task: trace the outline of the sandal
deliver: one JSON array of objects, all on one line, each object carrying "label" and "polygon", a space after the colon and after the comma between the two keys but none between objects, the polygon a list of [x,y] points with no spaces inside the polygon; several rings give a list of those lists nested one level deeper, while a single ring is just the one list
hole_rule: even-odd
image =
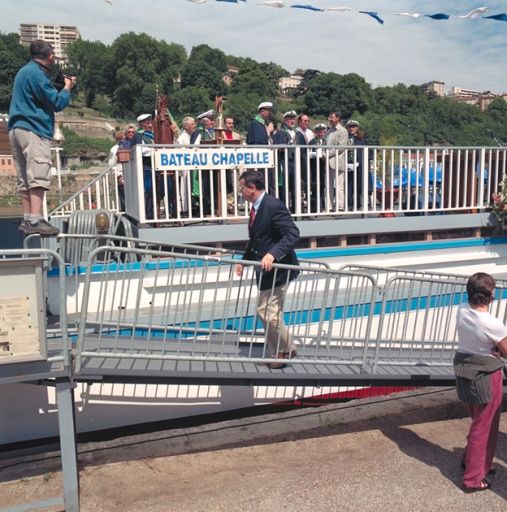
[{"label": "sandal", "polygon": [[491,484],[490,483],[487,479],[483,479],[478,487],[470,487],[464,486],[463,491],[466,493],[472,493],[487,490],[491,488]]}]

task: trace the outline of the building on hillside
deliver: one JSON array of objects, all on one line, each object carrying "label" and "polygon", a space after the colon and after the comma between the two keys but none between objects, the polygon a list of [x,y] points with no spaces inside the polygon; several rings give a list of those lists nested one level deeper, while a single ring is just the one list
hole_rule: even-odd
[{"label": "building on hillside", "polygon": [[428,94],[431,92],[435,93],[437,96],[444,97],[445,95],[445,84],[444,82],[436,81],[432,81],[425,83],[420,86],[421,90],[426,94]]},{"label": "building on hillside", "polygon": [[39,39],[47,41],[52,45],[58,58],[62,59],[64,63],[68,64],[68,56],[66,52],[69,44],[80,39],[80,34],[76,26],[37,23],[35,24],[20,24],[20,44],[27,46],[34,40]]},{"label": "building on hillside", "polygon": [[493,101],[493,100],[498,96],[489,92],[485,92],[480,95],[477,101],[477,105],[480,109],[482,111],[486,110]]},{"label": "building on hillside", "polygon": [[222,75],[222,79],[227,86],[230,86],[233,80],[234,76],[238,74],[239,70],[240,69],[236,66],[232,65],[228,65],[227,67],[227,71]]},{"label": "building on hillside", "polygon": [[303,79],[303,76],[294,74],[287,77],[281,77],[278,84],[279,88],[282,93],[286,95],[295,90],[296,90],[299,85]]},{"label": "building on hillside", "polygon": [[0,176],[12,175],[16,175],[16,172],[13,160],[12,153],[8,138],[7,124],[8,120],[8,116],[6,115],[0,114]]},{"label": "building on hillside", "polygon": [[469,104],[478,107],[482,111],[486,110],[488,107],[497,96],[489,91],[481,92],[474,90],[457,87],[452,87],[449,93],[448,97],[456,101]]},{"label": "building on hillside", "polygon": [[478,99],[481,93],[479,91],[453,86],[449,92],[448,97],[459,100],[469,100]]}]

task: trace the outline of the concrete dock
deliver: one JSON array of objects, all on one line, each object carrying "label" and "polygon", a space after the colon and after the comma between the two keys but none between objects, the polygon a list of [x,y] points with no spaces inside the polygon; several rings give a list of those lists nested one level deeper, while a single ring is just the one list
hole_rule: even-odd
[{"label": "concrete dock", "polygon": [[[498,472],[492,479],[492,490],[469,495],[462,492],[460,460],[469,424],[464,405],[458,403],[454,389],[421,388],[414,391],[315,408],[241,419],[202,426],[119,438],[108,442],[80,444],[81,510],[85,512],[140,511],[166,512],[223,511],[360,512],[507,511],[507,411],[502,414],[496,465]],[[57,452],[0,460],[0,507],[13,507],[27,501],[45,500],[62,494],[62,480]],[[47,506],[44,511],[62,510],[61,506]]]}]

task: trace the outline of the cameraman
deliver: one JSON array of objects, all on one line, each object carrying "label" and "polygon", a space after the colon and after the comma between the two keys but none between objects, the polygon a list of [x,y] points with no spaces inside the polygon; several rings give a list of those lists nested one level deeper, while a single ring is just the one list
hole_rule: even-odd
[{"label": "cameraman", "polygon": [[38,234],[42,236],[55,236],[60,232],[42,217],[44,194],[50,187],[51,150],[50,145],[54,133],[55,113],[64,109],[70,101],[71,96],[70,92],[76,82],[75,78],[64,77],[64,88],[59,92],[51,81],[49,75],[54,65],[56,58],[53,48],[47,41],[35,40],[30,45],[30,61],[17,72],[14,82],[8,122],[9,138],[17,173],[17,188],[21,195],[24,218],[19,229],[26,234]]}]

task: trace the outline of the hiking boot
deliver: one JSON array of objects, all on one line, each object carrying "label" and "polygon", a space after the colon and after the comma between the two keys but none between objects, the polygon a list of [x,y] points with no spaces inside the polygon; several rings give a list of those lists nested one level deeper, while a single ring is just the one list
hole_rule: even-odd
[{"label": "hiking boot", "polygon": [[46,236],[57,236],[60,232],[60,230],[50,224],[44,219],[40,219],[36,224],[29,223],[27,227],[26,225],[25,232],[27,234],[38,234],[43,237]]}]

